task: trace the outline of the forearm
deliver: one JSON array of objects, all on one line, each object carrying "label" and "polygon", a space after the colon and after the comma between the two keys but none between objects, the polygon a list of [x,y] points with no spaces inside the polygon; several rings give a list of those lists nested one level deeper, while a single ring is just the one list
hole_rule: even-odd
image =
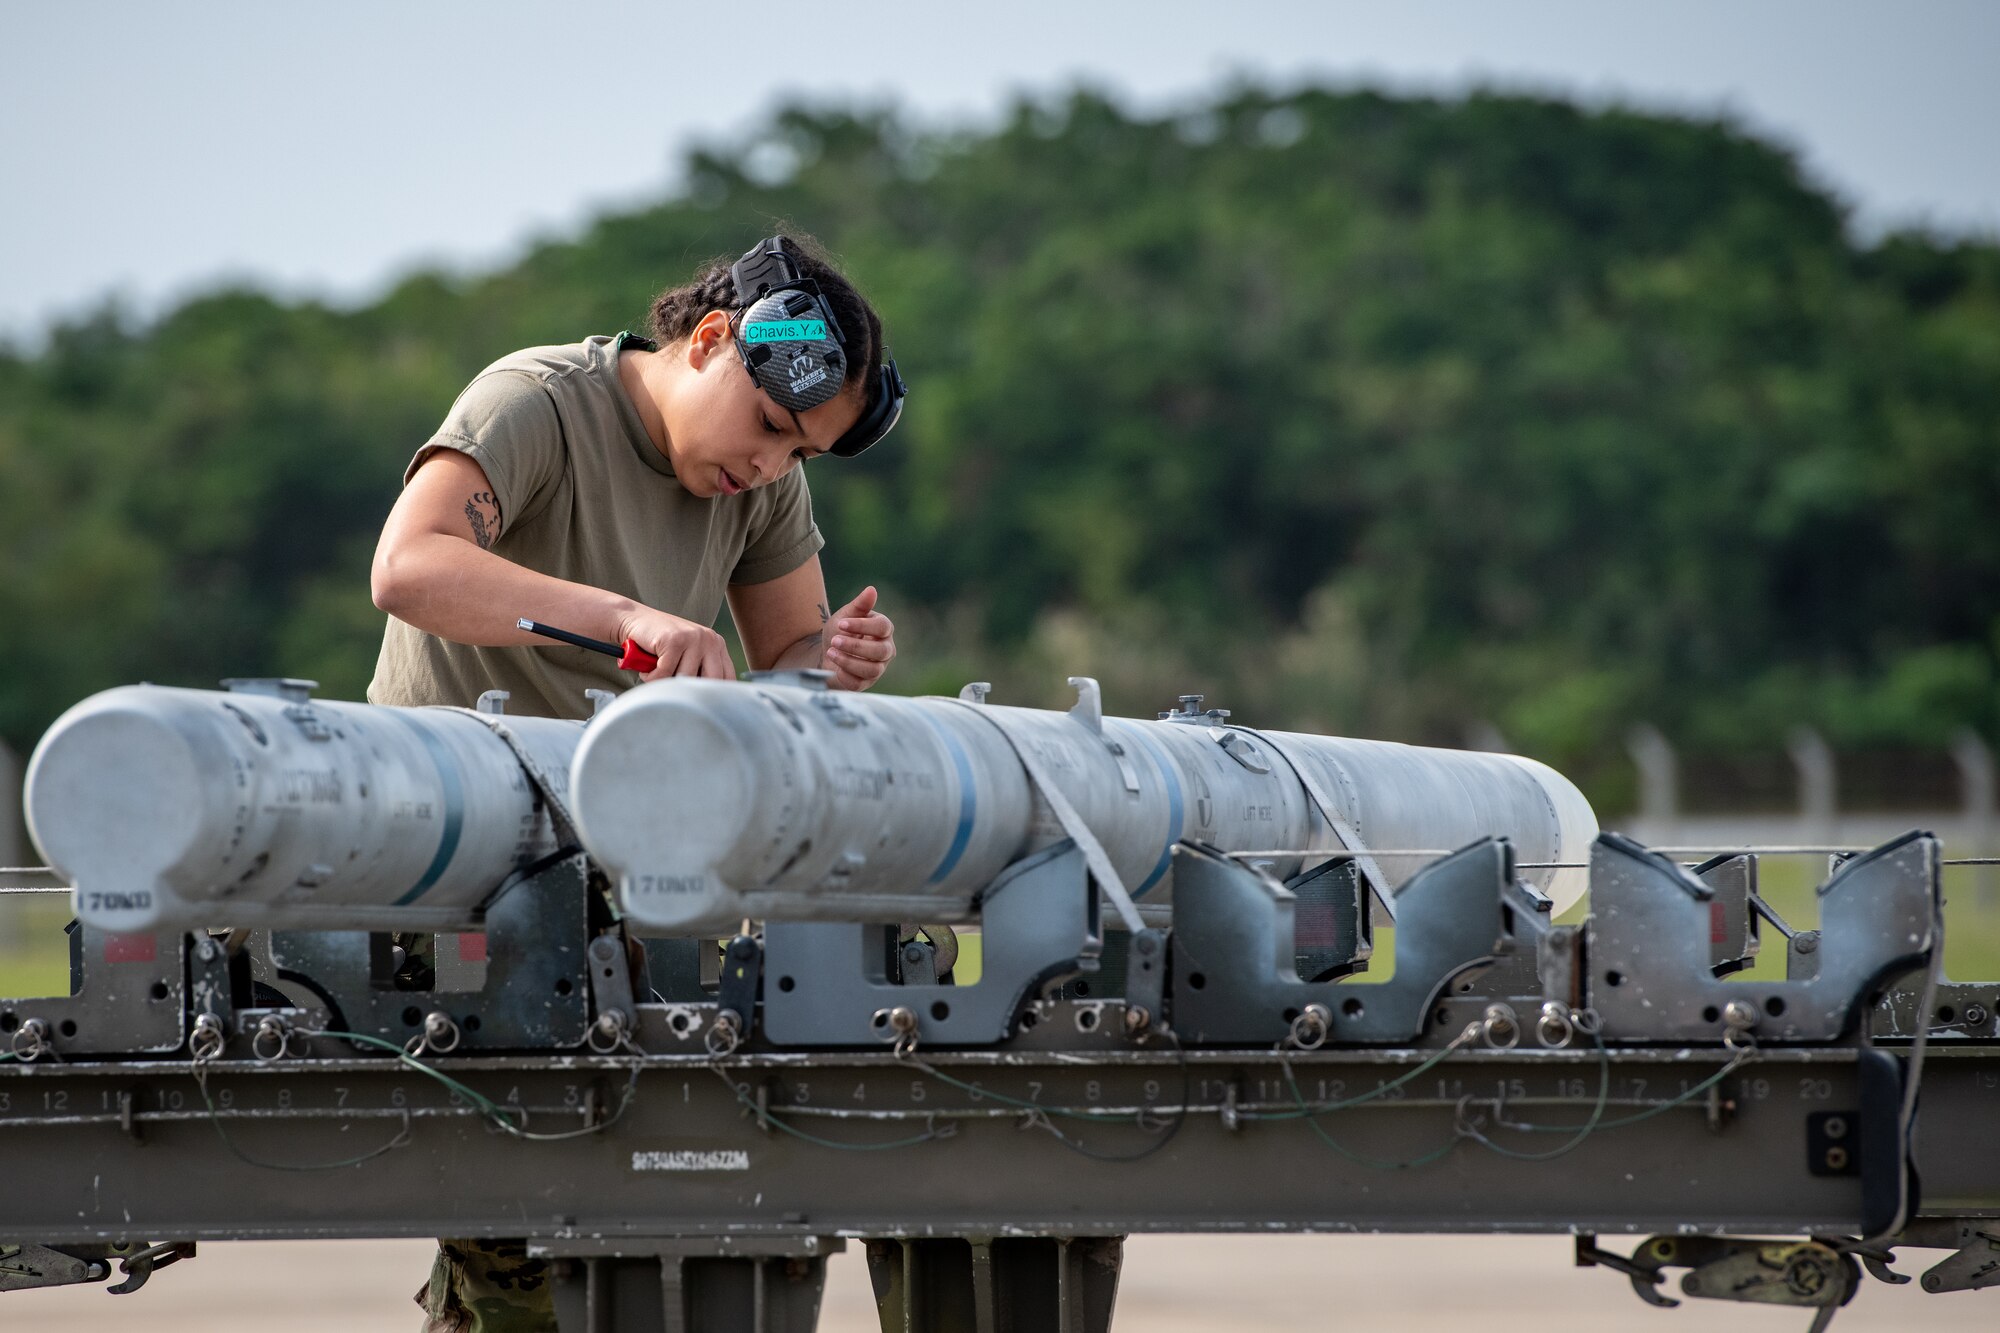
[{"label": "forearm", "polygon": [[824,634],[816,632],[798,640],[778,655],[771,669],[821,669],[824,665]]},{"label": "forearm", "polygon": [[377,608],[419,629],[448,640],[478,646],[514,646],[546,643],[515,625],[523,617],[613,642],[623,637],[623,626],[639,605],[625,596],[534,571],[460,538],[441,533],[413,534],[378,553],[372,574]]},{"label": "forearm", "polygon": [[829,611],[823,576],[816,554],[790,573],[762,583],[731,586],[729,600],[752,669],[823,669],[831,672],[833,689],[866,690],[878,681],[895,654],[894,625],[876,609],[877,591],[871,585],[836,611]]}]

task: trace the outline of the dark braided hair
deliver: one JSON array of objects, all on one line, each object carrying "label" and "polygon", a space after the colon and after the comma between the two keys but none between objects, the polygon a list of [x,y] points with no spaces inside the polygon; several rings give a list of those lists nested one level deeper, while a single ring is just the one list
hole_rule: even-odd
[{"label": "dark braided hair", "polygon": [[[880,317],[849,281],[833,265],[823,248],[811,237],[778,236],[802,278],[814,280],[841,328],[841,345],[850,365],[866,368],[861,376],[848,375],[848,387],[860,383],[871,396],[883,362],[883,335]],[[650,323],[652,337],[663,345],[689,336],[708,313],[717,309],[727,312],[736,310],[735,290],[729,275],[734,259],[722,256],[700,265],[692,282],[663,291],[652,301]]]}]

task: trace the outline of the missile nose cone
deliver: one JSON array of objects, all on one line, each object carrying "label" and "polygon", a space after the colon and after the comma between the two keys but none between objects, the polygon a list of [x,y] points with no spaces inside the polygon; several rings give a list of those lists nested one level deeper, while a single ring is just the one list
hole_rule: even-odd
[{"label": "missile nose cone", "polygon": [[78,914],[101,928],[136,931],[152,926],[161,913],[163,877],[189,853],[201,836],[207,804],[205,777],[190,738],[169,718],[146,706],[143,691],[127,687],[93,697],[60,718],[36,747],[25,778],[24,805],[31,836],[46,859],[75,884]]},{"label": "missile nose cone", "polygon": [[588,729],[573,761],[571,781],[579,833],[594,856],[621,877],[623,902],[634,917],[653,927],[676,928],[719,924],[731,915],[721,907],[747,868],[739,864],[755,782],[749,744],[728,725],[729,705],[742,697],[730,685],[670,680],[636,688],[606,710]]}]

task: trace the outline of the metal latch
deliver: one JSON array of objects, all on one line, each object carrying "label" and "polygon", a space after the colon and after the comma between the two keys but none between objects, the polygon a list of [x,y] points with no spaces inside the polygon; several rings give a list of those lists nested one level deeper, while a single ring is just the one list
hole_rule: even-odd
[{"label": "metal latch", "polygon": [[1137,795],[1141,790],[1137,771],[1123,744],[1104,733],[1102,715],[1101,686],[1093,677],[1068,677],[1068,683],[1077,690],[1078,699],[1069,711],[1069,715],[1100,741],[1114,758],[1120,773],[1124,789],[1128,794]]},{"label": "metal latch", "polygon": [[1241,733],[1220,727],[1210,727],[1207,732],[1219,747],[1245,769],[1256,774],[1268,774],[1271,770],[1261,751]]}]

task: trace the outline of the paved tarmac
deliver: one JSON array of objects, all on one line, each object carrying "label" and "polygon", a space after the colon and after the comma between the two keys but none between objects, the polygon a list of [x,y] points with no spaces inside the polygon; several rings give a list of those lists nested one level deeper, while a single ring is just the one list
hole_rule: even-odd
[{"label": "paved tarmac", "polygon": [[[1293,1330],[1363,1329],[1375,1333],[1469,1330],[1475,1333],[1594,1333],[1629,1329],[1665,1333],[1804,1333],[1809,1312],[1703,1302],[1666,1312],[1641,1305],[1622,1278],[1605,1271],[1573,1269],[1567,1239],[1549,1237],[1172,1237],[1143,1237],[1129,1243],[1115,1326],[1117,1333],[1275,1333]],[[161,1272],[138,1294],[113,1298],[100,1287],[0,1293],[0,1328],[10,1333],[356,1333],[416,1333],[419,1315],[409,1298],[428,1272],[432,1246],[418,1241],[205,1244],[196,1260]],[[2000,1290],[1936,1296],[1870,1282],[1835,1322],[1834,1333],[1990,1333],[2000,1326]],[[855,1246],[833,1260],[821,1333],[877,1333],[864,1261]],[[1904,1262],[1906,1272],[1929,1264]]]}]

